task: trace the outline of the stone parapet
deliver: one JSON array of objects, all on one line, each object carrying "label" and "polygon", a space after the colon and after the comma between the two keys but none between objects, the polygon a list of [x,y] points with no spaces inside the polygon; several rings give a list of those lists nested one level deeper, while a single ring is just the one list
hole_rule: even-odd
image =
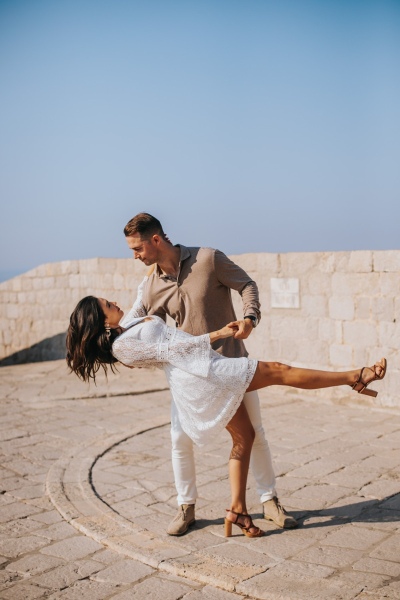
[{"label": "stone parapet", "polygon": [[[400,301],[398,297],[400,262],[400,251],[359,251],[353,252],[299,253],[275,254],[265,253],[231,256],[232,260],[246,270],[259,286],[262,309],[262,321],[246,343],[251,356],[315,368],[346,369],[372,363],[383,355],[388,357],[390,368],[388,377],[379,387],[382,404],[389,406],[400,406],[400,401],[396,385],[400,361]],[[70,313],[81,297],[92,294],[115,300],[126,310],[131,306],[136,290],[146,271],[141,262],[130,259],[110,259],[97,258],[44,264],[20,276],[0,284],[0,364],[60,358],[64,353],[64,341]],[[233,297],[238,316],[242,314],[239,294],[234,293]],[[335,390],[334,394],[344,394]]]}]

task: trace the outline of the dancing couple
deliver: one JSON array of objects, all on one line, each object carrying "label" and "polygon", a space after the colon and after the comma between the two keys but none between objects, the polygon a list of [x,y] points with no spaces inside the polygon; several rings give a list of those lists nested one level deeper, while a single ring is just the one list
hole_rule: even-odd
[{"label": "dancing couple", "polygon": [[[67,364],[84,381],[94,380],[99,369],[120,363],[129,367],[159,367],[164,369],[172,395],[171,416],[172,460],[179,510],[166,531],[171,535],[182,535],[195,521],[195,504],[197,497],[193,444],[202,445],[213,440],[225,427],[233,439],[228,468],[231,491],[231,503],[225,518],[225,535],[230,536],[233,523],[248,537],[261,537],[264,532],[254,525],[246,505],[246,487],[249,465],[253,471],[265,518],[274,522],[280,527],[294,528],[298,522],[281,506],[275,488],[275,480],[269,448],[262,425],[257,390],[272,385],[282,385],[305,389],[318,389],[348,384],[356,392],[376,396],[377,392],[366,387],[374,381],[383,379],[386,372],[386,360],[382,359],[370,367],[342,372],[334,372],[297,368],[275,362],[265,362],[249,358],[243,342],[258,324],[261,316],[257,285],[244,271],[218,250],[172,245],[158,220],[147,213],[141,213],[128,222],[124,230],[126,240],[135,257],[151,268],[139,287],[134,305],[126,316],[114,301],[88,296],[80,301],[71,316],[67,337]],[[237,321],[232,304],[231,290],[236,290],[242,297],[244,318]],[[176,327],[168,327],[165,322],[167,314],[174,319]]]}]

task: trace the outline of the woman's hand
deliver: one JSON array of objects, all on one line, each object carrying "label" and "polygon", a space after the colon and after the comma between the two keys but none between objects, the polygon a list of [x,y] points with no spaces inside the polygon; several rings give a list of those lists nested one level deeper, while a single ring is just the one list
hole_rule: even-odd
[{"label": "woman's hand", "polygon": [[229,337],[233,337],[238,330],[238,326],[237,326],[236,322],[231,322],[219,330],[210,333],[210,342],[212,343],[220,339],[224,339]]}]

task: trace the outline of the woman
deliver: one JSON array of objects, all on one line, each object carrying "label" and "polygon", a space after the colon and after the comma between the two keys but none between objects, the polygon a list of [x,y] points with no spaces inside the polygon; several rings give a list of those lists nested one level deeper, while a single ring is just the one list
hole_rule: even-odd
[{"label": "woman", "polygon": [[233,522],[249,537],[261,537],[264,532],[255,526],[247,512],[245,492],[254,431],[242,400],[244,393],[272,385],[282,385],[305,389],[317,389],[334,386],[349,385],[359,393],[376,396],[377,392],[367,389],[368,384],[384,377],[386,372],[386,360],[382,359],[373,366],[339,373],[290,367],[280,363],[269,363],[247,358],[226,358],[212,350],[211,344],[218,340],[233,336],[238,327],[234,321],[217,331],[199,336],[194,336],[166,325],[162,319],[154,315],[149,317],[140,311],[140,296],[136,302],[135,314],[144,314],[124,322],[124,327],[119,325],[124,313],[116,304],[105,299],[88,296],[80,301],[71,316],[67,337],[67,362],[71,370],[84,381],[95,380],[96,374],[101,367],[107,373],[107,365],[112,366],[118,362],[130,367],[155,366],[164,369],[178,410],[183,429],[199,446],[212,440],[225,427],[231,435],[233,443],[229,463],[229,474],[231,490],[231,506],[225,518],[225,535],[230,536]]}]

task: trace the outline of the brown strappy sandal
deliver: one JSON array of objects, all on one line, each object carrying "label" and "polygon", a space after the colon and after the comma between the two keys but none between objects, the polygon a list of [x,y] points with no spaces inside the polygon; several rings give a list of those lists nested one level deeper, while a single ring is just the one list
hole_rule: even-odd
[{"label": "brown strappy sandal", "polygon": [[[380,362],[375,363],[372,367],[363,367],[360,372],[360,374],[356,382],[351,386],[353,390],[357,391],[358,393],[373,397],[377,396],[378,392],[374,390],[367,389],[368,385],[377,380],[381,380],[385,377],[387,366],[387,360],[383,357]],[[370,381],[366,382],[363,379],[363,374],[366,369],[368,369],[374,372],[374,377]],[[379,376],[377,373],[377,367],[381,369]],[[361,385],[360,389],[355,389],[360,385]]]},{"label": "brown strappy sandal", "polygon": [[[235,521],[231,521],[225,518],[225,537],[231,537],[232,533],[232,526],[233,524],[237,525],[245,536],[252,538],[260,537],[264,535],[264,531],[254,525],[250,515],[246,514],[238,513],[230,509],[226,509],[226,511],[236,515]],[[240,517],[247,518],[250,522],[247,527],[242,523],[238,522]],[[256,532],[252,532],[249,530],[253,528],[257,530]]]}]

